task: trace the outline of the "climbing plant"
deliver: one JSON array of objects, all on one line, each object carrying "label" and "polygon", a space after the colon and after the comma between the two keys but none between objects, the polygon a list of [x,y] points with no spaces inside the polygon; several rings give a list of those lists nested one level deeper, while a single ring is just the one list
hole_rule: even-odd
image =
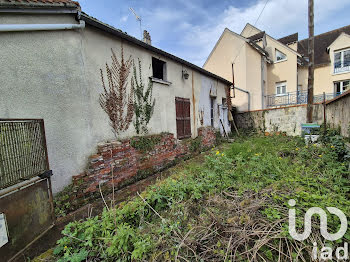
[{"label": "climbing plant", "polygon": [[155,99],[152,98],[153,84],[151,80],[148,80],[148,84],[146,88],[142,80],[141,62],[139,58],[138,60],[139,76],[137,76],[137,71],[135,63],[132,70],[134,71],[132,84],[134,92],[134,107],[135,119],[133,123],[135,127],[137,134],[144,133],[142,134],[147,134],[148,130],[147,126],[153,114],[154,110],[155,103]]},{"label": "climbing plant", "polygon": [[101,79],[104,92],[100,94],[99,101],[101,106],[108,116],[115,136],[128,129],[131,122],[134,114],[133,97],[133,87],[128,95],[127,93],[128,78],[132,64],[131,55],[126,61],[124,58],[123,45],[121,48],[121,61],[119,61],[116,55],[111,48],[112,54],[112,63],[110,67],[106,62],[106,72],[108,83],[108,88],[106,87],[104,79],[104,74],[102,69],[100,69]]}]

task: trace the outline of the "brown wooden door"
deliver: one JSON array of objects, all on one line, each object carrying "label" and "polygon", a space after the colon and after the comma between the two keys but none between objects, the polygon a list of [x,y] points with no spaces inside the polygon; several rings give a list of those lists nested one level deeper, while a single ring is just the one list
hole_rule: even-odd
[{"label": "brown wooden door", "polygon": [[176,111],[176,120],[177,134],[177,138],[180,139],[184,138],[191,137],[191,131],[190,110],[190,99],[176,97],[175,99]]}]

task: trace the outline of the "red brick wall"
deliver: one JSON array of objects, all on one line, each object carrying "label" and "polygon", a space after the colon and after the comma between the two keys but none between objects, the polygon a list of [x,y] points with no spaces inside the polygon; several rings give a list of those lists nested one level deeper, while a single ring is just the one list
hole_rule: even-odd
[{"label": "red brick wall", "polygon": [[[147,152],[133,148],[131,145],[131,139],[120,141],[116,141],[98,145],[97,153],[89,158],[88,168],[86,172],[73,177],[73,184],[76,189],[76,194],[74,198],[79,198],[94,194],[99,191],[99,183],[104,189],[106,186],[110,189],[113,183],[115,188],[119,188],[126,184],[129,184],[162,170],[176,163],[176,160],[191,156],[195,152],[190,152],[191,144],[192,139],[182,140],[177,140],[173,134],[166,133],[154,136],[157,137],[157,142],[151,150]],[[210,127],[203,127],[198,129],[198,134],[201,139],[201,144],[200,149],[203,150],[213,146],[216,141],[215,130]],[[111,170],[113,164],[113,177]]]}]

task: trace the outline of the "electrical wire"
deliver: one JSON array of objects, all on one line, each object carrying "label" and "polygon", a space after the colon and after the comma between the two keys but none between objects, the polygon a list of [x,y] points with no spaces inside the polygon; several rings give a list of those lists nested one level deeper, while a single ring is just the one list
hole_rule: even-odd
[{"label": "electrical wire", "polygon": [[[266,0],[266,1],[258,17],[253,25],[255,27],[261,16],[266,6],[269,1],[270,0]],[[233,65],[235,61],[239,55],[241,51],[241,50],[245,43],[243,43],[240,48],[236,56],[233,61]],[[252,28],[250,28],[249,35],[252,30]]]}]

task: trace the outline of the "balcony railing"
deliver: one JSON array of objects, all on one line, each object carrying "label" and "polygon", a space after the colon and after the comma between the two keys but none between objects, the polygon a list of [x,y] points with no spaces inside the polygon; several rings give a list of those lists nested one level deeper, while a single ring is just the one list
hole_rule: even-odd
[{"label": "balcony railing", "polygon": [[[307,96],[307,91],[303,92],[289,92],[285,94],[279,95],[267,95],[266,97],[267,103],[267,107],[273,107],[284,106],[302,104],[306,104],[308,95]],[[320,95],[314,95],[314,103],[319,103],[323,102],[323,94],[318,94]],[[341,94],[342,93],[328,93],[324,96],[326,96],[326,100],[330,100]]]}]

